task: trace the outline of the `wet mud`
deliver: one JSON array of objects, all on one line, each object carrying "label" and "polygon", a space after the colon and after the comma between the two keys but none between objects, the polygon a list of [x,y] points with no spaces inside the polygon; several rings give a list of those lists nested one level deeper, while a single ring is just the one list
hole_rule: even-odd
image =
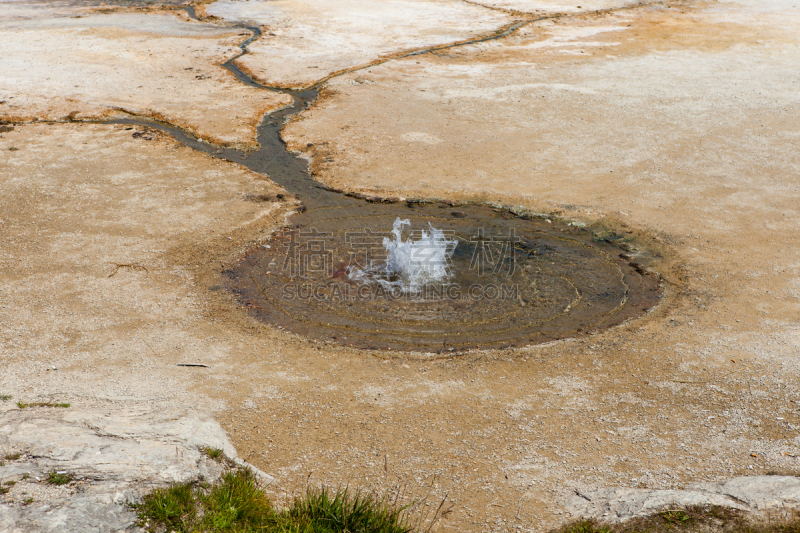
[{"label": "wet mud", "polygon": [[[522,219],[503,209],[477,205],[452,207],[441,203],[362,204],[349,208],[320,208],[293,216],[291,225],[268,242],[251,248],[239,265],[225,273],[226,285],[257,319],[305,336],[359,348],[445,353],[472,349],[521,346],[596,332],[642,314],[657,303],[661,294],[658,278],[632,262],[614,244],[595,241],[591,232],[542,219]],[[413,291],[351,278],[349,269],[366,267],[387,256],[381,244],[396,217],[411,219],[416,234],[430,224],[458,241],[449,265],[453,276],[444,283],[429,284]]]},{"label": "wet mud", "polygon": [[[290,117],[308,107],[318,94],[313,90],[292,93],[294,105],[265,117],[259,128],[259,149],[251,152],[217,148],[171,126],[132,119],[112,121],[123,124],[146,124],[170,134],[180,142],[221,159],[236,162],[273,180],[302,201],[302,209],[290,218],[288,226],[267,240],[251,244],[241,261],[223,273],[222,285],[258,320],[309,338],[361,348],[447,354],[472,349],[523,346],[594,333],[641,315],[657,304],[662,294],[659,276],[639,265],[636,237],[604,233],[550,218],[518,215],[502,207],[437,201],[371,197],[328,189],[311,178],[307,162],[288,152],[279,131]],[[396,218],[409,219],[416,234],[429,225],[441,229],[458,241],[450,267],[452,274],[445,284],[430,285],[413,294],[355,281],[348,276],[349,269],[379,262],[386,257],[382,244]]]},{"label": "wet mud", "polygon": [[[148,125],[170,134],[179,142],[224,160],[236,162],[275,181],[302,202],[302,209],[290,218],[288,226],[267,240],[251,244],[240,261],[222,273],[224,286],[255,319],[309,338],[360,348],[447,354],[472,349],[524,346],[598,332],[643,314],[658,303],[663,293],[659,276],[641,266],[634,257],[642,252],[628,236],[600,233],[552,218],[521,216],[501,207],[440,201],[373,197],[331,189],[312,179],[308,163],[289,152],[279,134],[285,123],[318,99],[318,84],[301,92],[262,85],[237,67],[235,61],[247,53],[247,46],[261,35],[259,27],[246,27],[253,35],[239,44],[242,52],[222,65],[246,85],[292,95],[293,105],[265,116],[258,128],[259,149],[251,152],[213,146],[188,133],[165,124],[133,119],[116,120],[112,123]],[[416,233],[430,226],[443,230],[458,243],[448,268],[452,275],[443,283],[431,284],[411,293],[351,279],[351,269],[380,263],[384,239],[397,219],[409,219]],[[516,25],[492,38],[498,38],[515,29]]]},{"label": "wet mud", "polygon": [[[658,275],[641,266],[644,248],[633,242],[640,237],[611,234],[570,224],[552,217],[521,216],[503,207],[438,201],[374,197],[331,189],[312,179],[308,162],[289,152],[279,133],[293,116],[308,108],[318,97],[318,85],[301,91],[265,86],[238,68],[234,61],[247,53],[247,46],[262,34],[258,27],[242,27],[253,34],[238,45],[242,52],[222,65],[246,85],[293,96],[293,105],[265,116],[258,128],[258,149],[252,152],[214,146],[182,130],[163,123],[139,119],[115,119],[109,123],[151,126],[172,136],[181,143],[223,160],[235,162],[274,181],[302,202],[302,209],[290,218],[288,225],[268,240],[252,243],[240,261],[222,273],[222,284],[255,319],[306,337],[361,348],[433,353],[450,353],[473,349],[523,346],[595,333],[644,314],[659,302],[663,292]],[[432,226],[443,230],[458,243],[449,265],[450,276],[444,283],[430,284],[412,293],[350,278],[351,269],[379,263],[386,256],[382,244],[397,218],[411,220],[412,234]],[[501,38],[523,22],[491,37]]]}]

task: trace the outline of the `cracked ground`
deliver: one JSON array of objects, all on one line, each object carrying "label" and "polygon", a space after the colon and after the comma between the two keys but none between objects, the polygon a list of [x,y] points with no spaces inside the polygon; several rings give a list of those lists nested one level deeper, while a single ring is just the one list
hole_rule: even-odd
[{"label": "cracked ground", "polygon": [[[571,518],[570,498],[599,487],[669,488],[752,473],[800,473],[800,149],[800,4],[792,0],[742,0],[635,3],[622,0],[456,0],[200,2],[191,11],[174,3],[0,1],[0,392],[22,401],[65,401],[74,409],[140,405],[191,408],[211,413],[229,433],[240,455],[277,478],[271,489],[279,499],[310,484],[351,485],[427,498],[428,518],[446,495],[448,512],[436,525],[438,532],[544,531]],[[314,178],[327,186],[368,195],[494,202],[584,223],[625,229],[659,244],[664,300],[646,315],[592,336],[509,350],[476,351],[448,358],[355,349],[308,340],[256,322],[219,287],[221,274],[248,246],[282,225],[298,205],[267,177],[191,149],[149,128],[96,122],[117,117],[149,117],[182,129],[213,145],[253,148],[262,115],[291,103],[290,96],[245,84],[220,65],[229,60],[259,83],[284,88],[320,87],[320,97],[281,131],[288,147],[309,162]],[[261,33],[243,56],[238,44],[253,36],[253,26]]]}]

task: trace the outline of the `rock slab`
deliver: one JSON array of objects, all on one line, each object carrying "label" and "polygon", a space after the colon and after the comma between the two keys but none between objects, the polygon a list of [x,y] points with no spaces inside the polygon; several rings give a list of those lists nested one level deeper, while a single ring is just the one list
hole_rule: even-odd
[{"label": "rock slab", "polygon": [[[128,506],[154,487],[200,479],[213,482],[222,474],[225,466],[202,453],[205,448],[219,448],[228,457],[243,465],[225,432],[218,423],[205,415],[179,411],[160,411],[76,410],[69,408],[40,407],[8,410],[0,414],[0,450],[5,460],[0,469],[0,483],[15,482],[0,502],[0,532],[20,533],[37,532],[82,532],[138,531],[135,514]],[[74,482],[59,486],[46,484],[50,472],[61,472],[73,476]]]},{"label": "rock slab", "polygon": [[604,489],[588,492],[575,491],[575,495],[567,504],[568,510],[575,515],[588,518],[595,518],[609,522],[621,522],[632,518],[650,515],[669,507],[682,507],[696,505],[709,505],[722,506],[760,514],[770,512],[791,510],[800,507],[800,478],[791,476],[742,476],[715,483],[702,483],[694,484],[682,490],[655,490],[624,488]]}]

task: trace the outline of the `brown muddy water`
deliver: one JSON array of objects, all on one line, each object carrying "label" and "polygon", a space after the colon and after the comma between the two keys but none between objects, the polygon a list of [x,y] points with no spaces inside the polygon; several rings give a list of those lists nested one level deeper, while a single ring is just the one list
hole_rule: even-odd
[{"label": "brown muddy water", "polygon": [[[113,123],[148,125],[162,130],[184,144],[224,160],[236,162],[275,181],[300,199],[304,207],[290,218],[289,224],[266,241],[251,244],[239,262],[222,273],[221,283],[255,319],[309,338],[362,348],[445,354],[473,349],[521,346],[594,333],[641,315],[658,303],[663,292],[658,275],[639,265],[635,236],[612,234],[598,227],[578,227],[552,217],[520,215],[502,207],[477,204],[458,205],[445,201],[384,199],[348,194],[326,188],[311,178],[307,162],[288,152],[279,131],[290,117],[308,107],[318,97],[316,88],[300,92],[260,86],[228,61],[223,65],[244,83],[293,95],[294,105],[265,117],[258,129],[259,150],[251,152],[217,148],[169,125],[134,119],[117,120]],[[440,228],[456,246],[447,263],[448,277],[409,291],[375,280],[353,279],[352,270],[369,265],[380,267],[387,254],[383,244],[397,219],[409,219],[410,225],[403,238],[417,239],[423,230]],[[260,30],[251,27],[254,36],[241,44],[243,54]]]},{"label": "brown muddy water", "polygon": [[[356,347],[444,353],[468,349],[527,345],[596,332],[641,314],[657,303],[661,294],[658,278],[630,262],[615,244],[596,241],[590,232],[541,218],[524,219],[500,208],[479,205],[454,207],[440,203],[362,204],[348,206],[322,207],[293,216],[292,225],[275,235],[269,242],[253,246],[238,265],[225,273],[226,285],[257,319],[305,336]],[[353,268],[364,268],[372,261],[380,265],[388,254],[380,242],[393,238],[388,231],[396,217],[409,219],[417,236],[429,223],[457,242],[448,266],[453,275],[445,281],[426,284],[414,291],[349,276]]]}]

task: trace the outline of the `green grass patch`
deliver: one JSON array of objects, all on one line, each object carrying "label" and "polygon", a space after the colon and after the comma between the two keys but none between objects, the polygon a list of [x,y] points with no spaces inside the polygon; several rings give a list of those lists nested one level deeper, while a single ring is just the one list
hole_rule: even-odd
[{"label": "green grass patch", "polygon": [[772,517],[766,522],[754,522],[747,514],[741,511],[717,506],[691,506],[689,507],[663,510],[650,516],[632,519],[619,524],[612,524],[584,519],[570,523],[557,529],[550,533],[699,533],[800,533],[800,513],[796,513],[792,516]]},{"label": "green grass patch", "polygon": [[277,511],[249,469],[228,470],[215,485],[177,484],[167,488],[157,489],[144,497],[141,503],[135,506],[139,516],[139,525],[149,532],[174,531],[178,533],[202,532],[213,533],[256,533],[412,533],[416,531],[406,520],[405,510],[371,494],[353,493],[347,490],[309,489],[304,497],[297,498],[285,509]]},{"label": "green grass patch", "polygon": [[33,402],[29,403],[17,401],[18,408],[23,409],[27,408],[42,407],[67,408],[71,406],[69,403],[40,402]]},{"label": "green grass patch", "polygon": [[10,461],[18,460],[21,456],[21,453],[9,453],[4,456],[4,459]]},{"label": "green grass patch", "polygon": [[47,474],[46,482],[49,484],[58,486],[67,484],[73,481],[74,477],[69,473],[54,471],[52,471]]},{"label": "green grass patch", "polygon": [[665,522],[669,524],[684,524],[692,520],[689,514],[683,509],[672,509],[670,510],[664,510],[659,513],[660,518]]},{"label": "green grass patch", "polygon": [[319,533],[369,532],[373,533],[411,533],[415,530],[408,523],[405,518],[404,508],[390,504],[386,498],[378,498],[374,495],[357,492],[351,493],[346,489],[334,493],[324,489],[309,489],[305,497],[296,499],[284,514],[287,519],[287,528],[274,531],[297,531]]},{"label": "green grass patch", "polygon": [[222,461],[226,458],[222,449],[216,448],[205,447],[200,449],[201,452],[211,459],[218,461]]},{"label": "green grass patch", "polygon": [[224,474],[220,482],[212,486],[199,497],[204,513],[202,524],[208,531],[236,531],[249,528],[262,528],[269,525],[275,514],[271,503],[264,493],[257,485],[255,476],[250,470],[242,469]]},{"label": "green grass patch", "polygon": [[[142,503],[136,506],[142,526],[160,526],[169,531],[188,531],[196,521],[197,513],[197,503],[195,499],[195,492],[191,484],[177,484],[168,488],[157,489],[143,498]],[[155,531],[152,527],[149,531]]]},{"label": "green grass patch", "polygon": [[7,401],[13,397],[11,395],[1,394],[0,395],[0,401],[4,401],[3,402]]},{"label": "green grass patch", "polygon": [[796,477],[800,477],[800,471],[795,470],[783,469],[778,470],[768,470],[764,475],[771,476],[781,476]]}]

